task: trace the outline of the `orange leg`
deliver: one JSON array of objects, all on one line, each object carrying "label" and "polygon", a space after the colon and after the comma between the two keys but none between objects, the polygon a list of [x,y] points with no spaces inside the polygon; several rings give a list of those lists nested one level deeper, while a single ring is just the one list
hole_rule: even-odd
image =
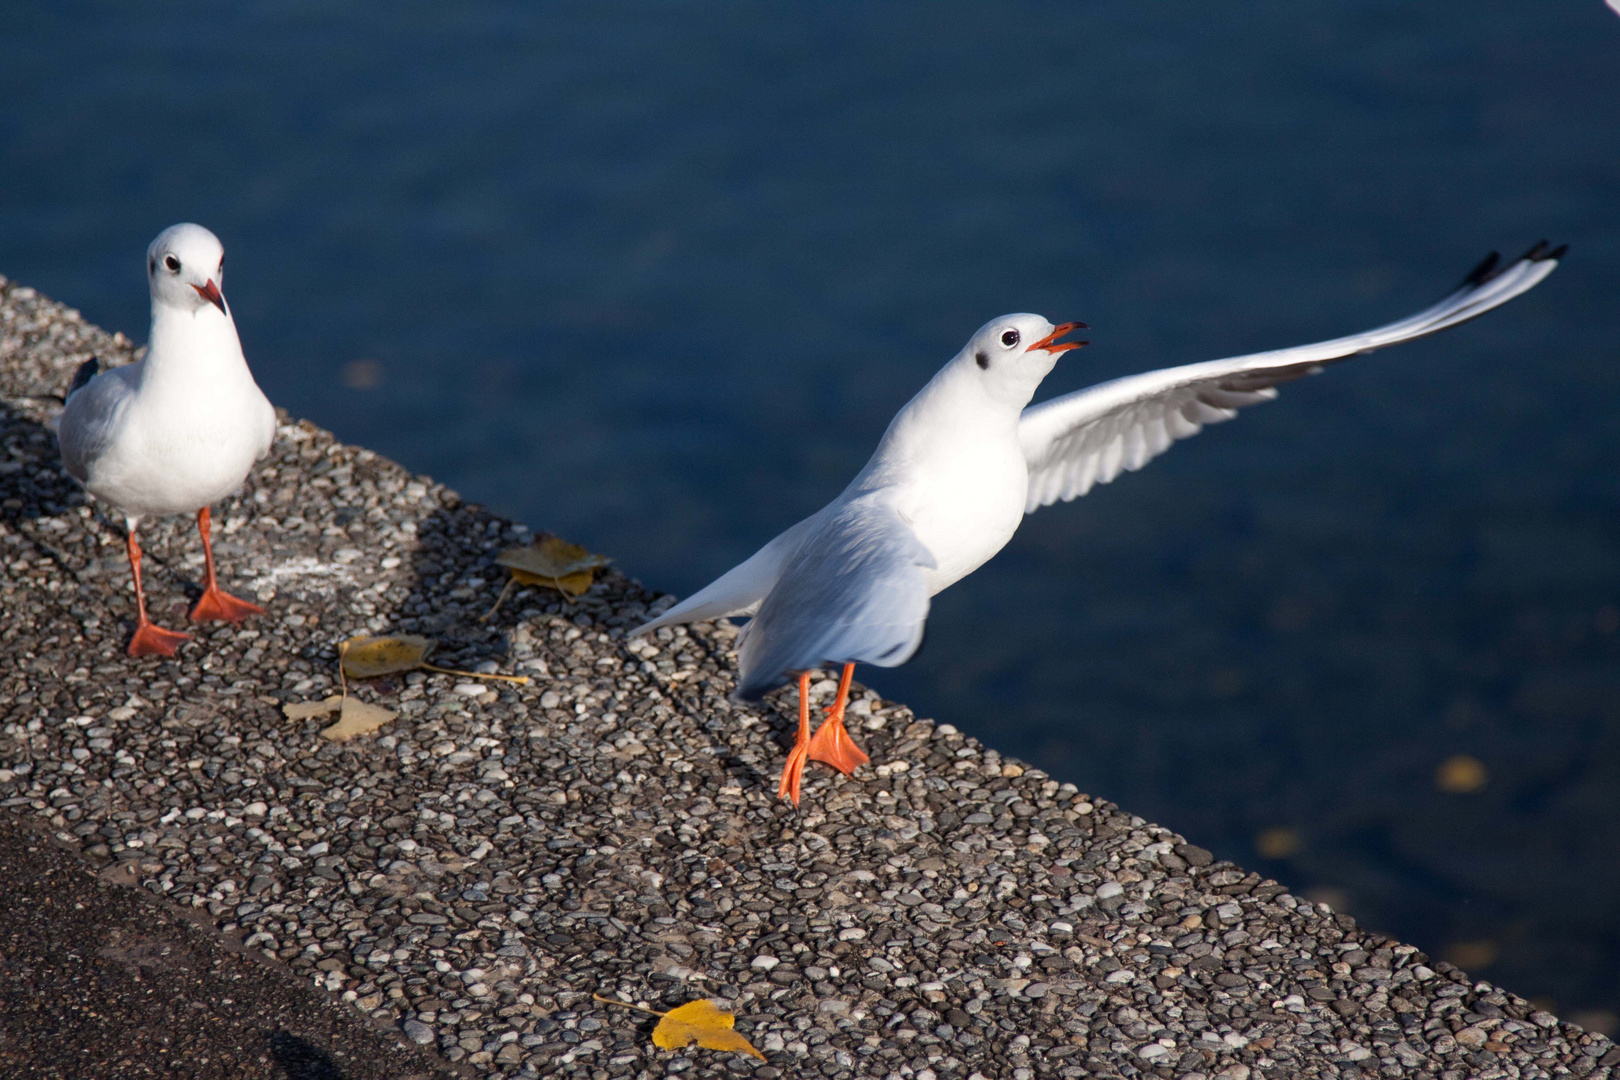
[{"label": "orange leg", "polygon": [[792,800],[796,808],[799,804],[802,775],[811,741],[809,719],[809,701],[808,697],[810,672],[806,671],[799,675],[799,722],[795,744],[785,764],[779,784],[778,797]]},{"label": "orange leg", "polygon": [[127,533],[127,552],[131,567],[137,602],[138,618],[136,630],[128,646],[127,652],[132,658],[149,655],[174,656],[181,643],[190,639],[190,634],[162,629],[149,621],[145,604],[140,565],[141,550],[136,539],[136,529],[132,523]]},{"label": "orange leg", "polygon": [[829,764],[846,775],[851,774],[856,767],[869,761],[868,755],[855,745],[844,726],[844,717],[855,664],[851,662],[844,665],[836,698],[827,716],[810,741],[808,752],[809,759]]},{"label": "orange leg", "polygon": [[191,613],[191,619],[198,622],[213,621],[238,622],[251,615],[263,614],[262,608],[224,593],[217,585],[214,559],[211,544],[211,510],[205,506],[198,513],[198,526],[204,546],[206,569],[206,587]]}]

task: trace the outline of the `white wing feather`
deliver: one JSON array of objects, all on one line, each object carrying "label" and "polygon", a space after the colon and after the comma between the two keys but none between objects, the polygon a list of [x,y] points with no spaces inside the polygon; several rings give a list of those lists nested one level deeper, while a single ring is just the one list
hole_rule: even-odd
[{"label": "white wing feather", "polygon": [[1531,289],[1553,271],[1565,249],[1548,250],[1544,241],[1510,266],[1493,272],[1497,259],[1494,254],[1471,273],[1454,293],[1418,314],[1366,332],[1319,343],[1166,369],[1106,382],[1026,409],[1019,423],[1019,437],[1031,473],[1026,511],[1085,495],[1094,485],[1111,482],[1123,471],[1136,471],[1174,443],[1197,433],[1206,425],[1232,419],[1240,408],[1275,398],[1278,384],[1321,371],[1325,364],[1434,333],[1478,316]]},{"label": "white wing feather", "polygon": [[656,617],[635,628],[628,636],[636,637],[664,627],[732,616],[752,615],[775,585],[785,563],[797,550],[804,536],[824,513],[819,511],[784,531],[747,559],[698,592]]},{"label": "white wing feather", "polygon": [[56,431],[65,471],[81,483],[86,482],[97,461],[112,443],[124,411],[134,399],[138,365],[131,364],[102,371],[68,394],[66,404],[57,421]]},{"label": "white wing feather", "polygon": [[739,641],[739,679],[736,698],[751,701],[783,682],[790,673],[858,661],[891,668],[907,661],[920,645],[930,601],[924,570],[935,567],[935,559],[896,512],[874,494],[837,505],[821,518],[792,555]]}]

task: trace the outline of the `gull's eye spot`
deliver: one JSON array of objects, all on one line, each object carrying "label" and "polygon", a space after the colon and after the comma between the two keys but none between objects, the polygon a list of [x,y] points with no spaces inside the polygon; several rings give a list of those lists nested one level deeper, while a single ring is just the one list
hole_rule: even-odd
[{"label": "gull's eye spot", "polygon": [[1010,329],[1003,332],[1000,336],[1000,340],[1002,345],[1007,348],[1011,348],[1017,345],[1021,339],[1018,330]]},{"label": "gull's eye spot", "polygon": [[155,272],[156,266],[156,260],[155,257],[149,259],[149,274]]},{"label": "gull's eye spot", "polygon": [[978,350],[975,354],[975,359],[978,366],[982,369],[987,370],[989,366],[989,358],[983,350]]},{"label": "gull's eye spot", "polygon": [[169,271],[177,273],[180,269],[181,263],[173,254],[165,256],[164,263]]}]

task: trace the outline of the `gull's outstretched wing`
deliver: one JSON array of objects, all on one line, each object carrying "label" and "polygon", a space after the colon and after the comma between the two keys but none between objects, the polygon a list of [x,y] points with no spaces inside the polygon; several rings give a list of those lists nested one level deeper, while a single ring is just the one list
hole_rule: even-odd
[{"label": "gull's outstretched wing", "polygon": [[932,556],[890,505],[871,495],[828,509],[786,565],[739,642],[739,682],[735,695],[739,700],[753,700],[786,681],[790,673],[858,661],[889,667],[906,662],[921,643],[930,600],[924,570],[935,565]]},{"label": "gull's outstretched wing", "polygon": [[1319,372],[1328,363],[1431,334],[1476,317],[1528,291],[1553,271],[1566,248],[1549,249],[1544,241],[1514,263],[1500,269],[1494,253],[1476,268],[1451,295],[1420,313],[1376,329],[1325,342],[1166,369],[1110,381],[1027,408],[1020,419],[1019,437],[1031,473],[1026,511],[1085,495],[1095,484],[1111,482],[1122,471],[1136,471],[1177,441],[1197,433],[1204,425],[1231,419],[1241,407],[1275,398],[1277,384]]}]

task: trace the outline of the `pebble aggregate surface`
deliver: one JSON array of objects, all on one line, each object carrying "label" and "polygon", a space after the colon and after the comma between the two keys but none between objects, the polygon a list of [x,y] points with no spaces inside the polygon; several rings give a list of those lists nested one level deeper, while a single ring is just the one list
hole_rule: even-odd
[{"label": "pebble aggregate surface", "polygon": [[[0,807],[34,817],[116,879],[179,905],[479,1077],[817,1076],[933,1080],[1105,1076],[1240,1080],[1293,1077],[1609,1077],[1620,1063],[1616,1045],[1208,853],[1171,833],[857,686],[850,726],[874,760],[848,779],[815,766],[798,812],[774,797],[794,721],[791,693],[756,708],[732,704],[734,627],[703,623],[628,642],[626,631],[672,602],[611,569],[573,603],[543,589],[516,590],[482,623],[506,579],[493,556],[532,534],[385,459],[283,415],[274,452],[215,516],[223,588],[265,605],[268,615],[243,625],[185,626],[203,557],[190,519],[143,523],[148,595],[157,622],[197,633],[175,660],[126,658],[133,606],[121,535],[62,472],[48,424],[78,362],[127,363],[135,347],[26,287],[0,281]],[[526,687],[420,672],[350,685],[350,692],[401,714],[375,735],[334,745],[280,707],[337,693],[336,644],[357,633],[430,635],[443,666],[532,676]],[[665,1009],[699,996],[727,1002],[766,1060],[651,1047],[651,1017],[594,1003],[592,992]],[[829,703],[836,683],[821,677],[812,695]]]},{"label": "pebble aggregate surface", "polygon": [[0,1075],[9,1080],[335,1080],[454,1080],[454,1068],[392,1030],[365,1020],[279,964],[243,952],[238,943],[214,931],[206,912],[173,905],[94,873],[72,849],[47,834],[36,818],[7,814],[0,818],[0,859],[5,903],[0,903]]}]

